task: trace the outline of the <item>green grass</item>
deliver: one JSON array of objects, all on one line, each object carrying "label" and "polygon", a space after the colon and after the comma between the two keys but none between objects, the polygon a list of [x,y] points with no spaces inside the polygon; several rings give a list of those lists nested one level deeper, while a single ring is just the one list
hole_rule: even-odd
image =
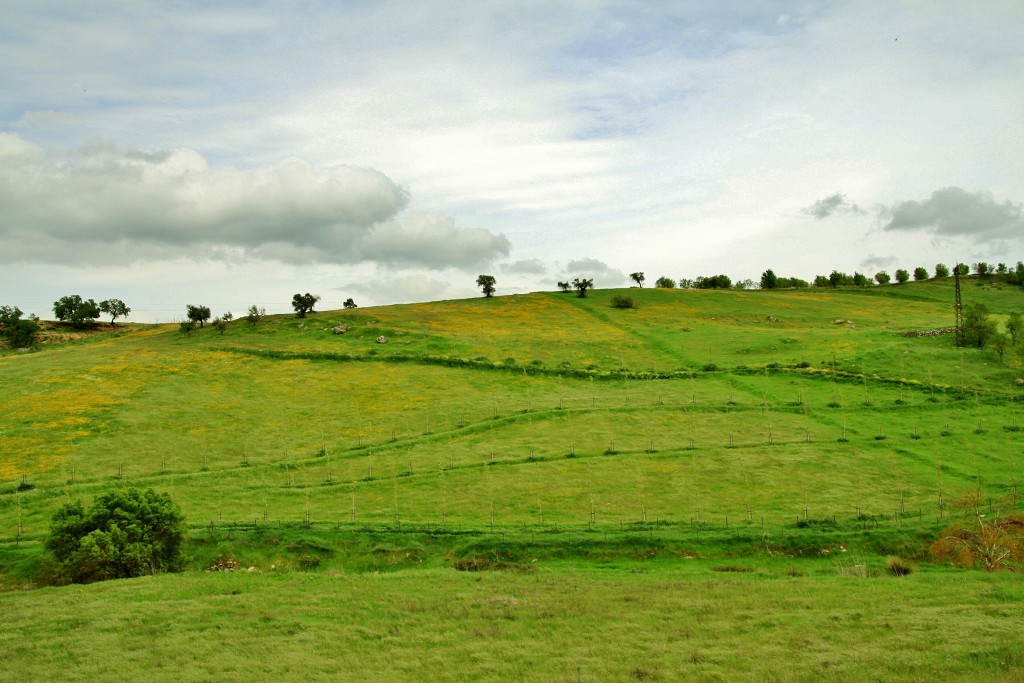
[{"label": "green grass", "polygon": [[899,578],[845,576],[840,572],[810,574],[781,561],[743,573],[734,566],[694,562],[664,567],[473,573],[441,569],[404,570],[385,574],[271,573],[170,576],[0,595],[5,618],[0,625],[7,661],[0,680],[281,680],[478,681],[499,680],[917,680],[921,679],[1010,681],[1018,679],[1024,660],[1020,642],[1022,585],[1015,577],[932,572]]},{"label": "green grass", "polygon": [[[303,320],[281,316],[183,335],[172,326],[137,326],[32,353],[0,353],[0,587],[40,587],[51,570],[40,545],[56,508],[128,483],[170,492],[191,524],[189,574],[119,584],[0,593],[5,612],[35,614],[32,630],[19,620],[0,635],[15,653],[17,678],[56,678],[62,662],[83,678],[116,678],[110,656],[84,662],[86,645],[132,650],[130,665],[152,677],[214,678],[167,653],[180,652],[203,662],[215,631],[231,647],[209,669],[220,679],[241,677],[254,656],[263,676],[298,677],[304,660],[322,677],[343,670],[360,679],[493,679],[590,680],[943,678],[1011,679],[1022,672],[1021,650],[1010,637],[1020,618],[999,607],[1008,580],[947,571],[930,563],[926,548],[950,519],[950,502],[980,487],[985,501],[1021,507],[1021,356],[953,347],[951,336],[907,337],[903,332],[950,327],[951,284],[928,282],[860,290],[714,291],[629,290],[637,309],[614,309],[615,290],[591,292],[586,299],[555,293],[317,313]],[[1021,289],[967,283],[963,300],[984,302],[999,316],[1024,309]],[[94,637],[72,635],[55,596],[71,596],[84,615],[110,607],[110,618],[82,617]],[[222,556],[255,569],[242,578],[200,573]],[[403,600],[426,604],[407,631],[385,606]],[[900,555],[921,569],[904,579],[883,578],[886,555]],[[166,670],[130,642],[145,635],[162,640]],[[490,599],[524,594],[513,619],[494,617]],[[316,605],[296,606],[302,590],[317,592]],[[265,605],[267,622],[237,619]],[[496,591],[470,598],[479,583]],[[177,604],[183,615],[160,621]],[[456,565],[493,571],[453,572]],[[317,604],[350,604],[351,612]]]},{"label": "green grass", "polygon": [[[280,316],[253,327],[239,320],[223,336],[210,329],[186,338],[168,326],[0,359],[5,379],[0,464],[0,537],[40,535],[58,504],[127,481],[171,490],[194,523],[262,518],[369,522],[454,520],[476,526],[489,524],[492,505],[503,524],[555,521],[616,523],[641,519],[644,509],[661,519],[686,522],[698,507],[726,516],[749,511],[783,521],[809,508],[822,515],[889,514],[898,507],[936,510],[941,490],[950,496],[979,484],[995,494],[1012,491],[1020,476],[1018,367],[998,364],[988,351],[952,349],[948,337],[906,338],[898,330],[948,324],[943,284],[925,283],[860,291],[722,292],[631,290],[640,309],[622,312],[608,306],[609,291],[583,298],[545,294],[317,314],[304,320]],[[985,292],[1008,311],[1018,291]],[[351,328],[344,336],[328,332],[340,320]],[[386,346],[371,341],[382,331],[391,336]],[[722,369],[704,373],[705,359]]]}]

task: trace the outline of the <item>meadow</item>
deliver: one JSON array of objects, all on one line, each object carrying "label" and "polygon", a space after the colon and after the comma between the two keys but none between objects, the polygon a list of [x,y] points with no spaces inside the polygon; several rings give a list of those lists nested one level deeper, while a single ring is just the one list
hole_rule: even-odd
[{"label": "meadow", "polygon": [[[939,280],[861,289],[771,291],[607,290],[580,298],[561,292],[279,316],[184,334],[174,326],[131,325],[31,353],[0,353],[0,587],[30,591],[0,593],[5,613],[19,615],[0,631],[20,679],[65,678],[69,661],[82,679],[116,678],[112,663],[86,653],[136,649],[130,639],[158,635],[167,652],[213,658],[216,670],[185,669],[190,680],[251,678],[254,652],[262,676],[335,676],[341,670],[367,680],[551,680],[923,678],[1014,680],[1024,671],[1024,654],[1013,635],[1022,626],[1014,576],[957,571],[930,559],[927,548],[958,513],[952,504],[967,491],[980,492],[987,509],[1021,509],[1021,357],[953,346],[951,335],[906,336],[952,325],[952,283]],[[47,587],[48,561],[40,546],[57,507],[124,484],[166,490],[182,508],[192,529],[187,573],[88,586]],[[966,284],[963,300],[984,302],[999,320],[1024,307],[1021,289],[983,281]],[[886,573],[886,555],[905,557],[918,571],[898,579]],[[156,676],[181,674],[180,665],[161,673],[138,651],[131,664]],[[215,657],[200,624],[231,643]],[[627,293],[636,309],[613,309],[610,297]],[[241,573],[202,572],[228,558]]]}]

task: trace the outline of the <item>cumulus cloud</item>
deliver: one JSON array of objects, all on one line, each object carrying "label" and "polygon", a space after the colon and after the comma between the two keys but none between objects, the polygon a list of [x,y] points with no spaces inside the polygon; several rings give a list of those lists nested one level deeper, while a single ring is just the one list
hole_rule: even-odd
[{"label": "cumulus cloud", "polygon": [[862,214],[866,212],[856,204],[849,201],[845,194],[837,193],[818,200],[812,205],[801,210],[803,214],[810,215],[819,220],[824,219],[834,214]]},{"label": "cumulus cloud", "polygon": [[903,201],[884,211],[884,215],[888,220],[883,229],[896,231],[903,230],[926,229],[940,235],[959,236],[970,236],[983,240],[994,240],[1008,238],[1020,238],[1024,233],[1024,215],[1021,204],[1016,204],[1009,201],[997,202],[990,193],[981,191],[972,193],[958,187],[947,187],[933,192],[930,197],[922,201]]},{"label": "cumulus cloud", "polygon": [[447,216],[399,216],[408,203],[408,193],[383,174],[372,169],[340,167],[319,170],[300,160],[290,160],[269,167],[246,170],[211,167],[199,153],[186,149],[151,151],[119,149],[105,143],[93,143],[78,149],[63,163],[52,162],[39,148],[14,135],[0,134],[0,252],[2,261],[73,263],[102,256],[104,262],[157,260],[183,256],[218,258],[228,252],[293,263],[351,263],[368,259],[383,263],[414,263],[434,268],[475,263],[509,253],[508,239],[481,229],[461,229]]},{"label": "cumulus cloud", "polygon": [[[364,282],[351,283],[337,289],[346,293],[353,292],[366,299],[372,304],[398,301],[406,303],[433,301],[469,297],[477,294],[476,289],[469,286],[454,286],[450,282],[434,278],[421,273],[413,273],[391,277],[377,275]],[[362,300],[357,300],[362,306]]]},{"label": "cumulus cloud", "polygon": [[593,278],[596,287],[617,287],[626,283],[626,276],[619,270],[612,268],[600,260],[592,258],[585,258],[567,263],[566,268],[570,273],[570,277],[586,277]]},{"label": "cumulus cloud", "polygon": [[416,264],[439,269],[448,266],[470,268],[490,262],[498,255],[507,256],[510,249],[510,242],[502,235],[495,235],[486,230],[477,228],[459,229],[450,217],[442,214],[421,212],[412,214],[402,220],[392,220],[375,225],[362,243],[363,254],[368,258],[379,261],[401,264]]},{"label": "cumulus cloud", "polygon": [[526,274],[541,275],[547,273],[547,268],[545,264],[538,259],[530,259],[528,260],[521,260],[501,265],[502,272],[512,274]]}]

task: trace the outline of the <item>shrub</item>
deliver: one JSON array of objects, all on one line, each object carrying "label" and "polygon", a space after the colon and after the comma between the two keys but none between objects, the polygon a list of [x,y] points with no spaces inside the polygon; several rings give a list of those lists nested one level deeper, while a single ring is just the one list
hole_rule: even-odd
[{"label": "shrub", "polygon": [[938,559],[950,561],[966,569],[981,565],[990,573],[1006,569],[1014,570],[1024,566],[1024,514],[1017,513],[1003,514],[997,509],[986,514],[981,511],[981,492],[973,492],[965,495],[955,503],[954,507],[966,513],[964,518],[943,531],[941,537],[930,548],[931,554]]},{"label": "shrub", "polygon": [[126,578],[176,570],[180,568],[185,526],[181,512],[166,493],[161,494],[149,489],[126,488],[108,492],[97,497],[90,508],[85,509],[79,501],[61,506],[54,516],[46,546],[56,557],[62,577],[72,582],[87,583],[109,579]]},{"label": "shrub", "polygon": [[36,340],[36,334],[40,328],[37,319],[33,314],[26,319],[21,318],[22,312],[19,308],[10,306],[0,306],[0,336],[6,337],[13,348],[23,348],[33,346]]},{"label": "shrub", "polygon": [[630,309],[635,308],[633,298],[621,295],[616,295],[611,300],[612,307],[622,309]]}]

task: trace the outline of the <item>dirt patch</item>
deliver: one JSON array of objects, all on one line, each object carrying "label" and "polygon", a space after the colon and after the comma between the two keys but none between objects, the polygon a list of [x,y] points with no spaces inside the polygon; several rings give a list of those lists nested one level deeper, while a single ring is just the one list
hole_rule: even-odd
[{"label": "dirt patch", "polygon": [[55,344],[72,342],[94,337],[103,336],[124,332],[135,327],[130,323],[122,323],[112,326],[107,322],[98,322],[91,326],[83,328],[75,328],[69,324],[52,321],[39,321],[40,329],[36,336],[38,344]]},{"label": "dirt patch", "polygon": [[535,571],[534,565],[508,561],[493,557],[481,556],[478,555],[459,558],[452,562],[452,566],[459,571],[475,572],[484,571],[510,571],[524,573]]}]

